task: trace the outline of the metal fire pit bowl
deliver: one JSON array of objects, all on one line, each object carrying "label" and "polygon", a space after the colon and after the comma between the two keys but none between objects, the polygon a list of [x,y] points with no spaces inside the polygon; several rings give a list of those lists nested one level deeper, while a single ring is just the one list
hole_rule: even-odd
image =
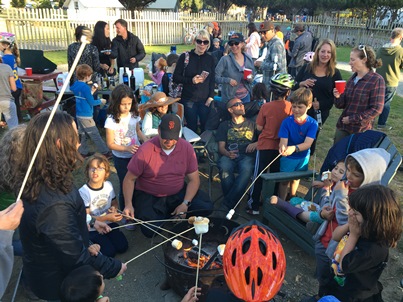
[{"label": "metal fire pit bowl", "polygon": [[[178,250],[172,247],[170,242],[163,245],[164,262],[160,261],[165,267],[166,275],[171,288],[180,296],[184,296],[190,288],[195,285],[196,269],[187,265],[186,260],[183,259],[183,250],[187,248],[192,247],[192,243],[187,240],[178,237],[183,243],[182,249]],[[218,245],[225,244],[232,230],[240,225],[236,222],[220,218],[210,217],[209,232],[203,235],[201,245],[203,251],[207,253],[213,257],[216,256],[219,264],[222,258],[216,253]],[[198,286],[202,288],[202,294],[198,301],[204,301],[205,295],[210,288],[227,288],[222,267],[218,268],[208,268],[207,265],[199,270],[199,277]],[[170,230],[176,233],[180,233],[192,227],[187,221],[175,225]],[[200,242],[198,235],[193,230],[183,235],[189,238],[196,239]]]}]

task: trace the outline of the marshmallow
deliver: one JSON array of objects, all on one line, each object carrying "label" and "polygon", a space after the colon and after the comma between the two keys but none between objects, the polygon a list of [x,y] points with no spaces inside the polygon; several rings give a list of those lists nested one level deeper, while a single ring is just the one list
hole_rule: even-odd
[{"label": "marshmallow", "polygon": [[225,246],[227,245],[224,244],[220,244],[217,248],[218,251],[221,256],[223,256],[225,250]]},{"label": "marshmallow", "polygon": [[174,239],[171,244],[172,246],[173,247],[178,250],[180,250],[181,249],[183,244],[182,243],[180,240]]},{"label": "marshmallow", "polygon": [[231,209],[226,216],[227,220],[231,220],[234,214],[235,214],[235,210],[233,209]]},{"label": "marshmallow", "polygon": [[209,219],[204,217],[196,217],[195,222],[194,220],[194,225],[196,234],[203,234],[208,232],[209,226]]}]

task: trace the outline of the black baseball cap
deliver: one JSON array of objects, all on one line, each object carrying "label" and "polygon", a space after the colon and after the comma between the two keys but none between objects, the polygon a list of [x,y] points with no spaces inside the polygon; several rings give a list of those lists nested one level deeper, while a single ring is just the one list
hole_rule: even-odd
[{"label": "black baseball cap", "polygon": [[165,114],[162,118],[159,127],[160,133],[160,137],[163,139],[177,140],[179,139],[179,135],[181,128],[181,122],[179,117],[175,114]]}]

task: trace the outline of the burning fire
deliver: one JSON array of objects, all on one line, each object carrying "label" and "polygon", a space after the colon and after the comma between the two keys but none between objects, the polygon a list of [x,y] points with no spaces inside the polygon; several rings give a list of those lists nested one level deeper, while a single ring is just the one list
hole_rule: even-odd
[{"label": "burning fire", "polygon": [[[185,260],[186,258],[186,262],[189,267],[197,268],[198,266],[197,259],[198,253],[191,248],[193,247],[188,247],[190,248],[183,249],[183,256]],[[211,255],[206,255],[202,252],[200,256],[199,267],[200,269],[204,267],[209,261],[211,257]],[[206,268],[211,269],[221,268],[223,266],[221,265],[215,261],[211,263],[209,267]]]}]

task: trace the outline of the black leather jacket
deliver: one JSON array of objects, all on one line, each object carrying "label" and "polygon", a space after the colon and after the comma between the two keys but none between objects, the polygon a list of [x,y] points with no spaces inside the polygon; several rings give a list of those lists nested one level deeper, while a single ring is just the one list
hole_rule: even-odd
[{"label": "black leather jacket", "polygon": [[[130,32],[128,32],[128,36],[126,40],[125,40],[120,36],[115,37],[112,41],[112,49],[110,57],[117,60],[117,67],[127,67],[131,70],[138,67],[140,62],[146,55],[144,47],[140,39],[136,36]],[[136,58],[136,63],[130,63],[130,58]]]},{"label": "black leather jacket", "polygon": [[46,300],[58,300],[61,283],[68,273],[75,268],[85,264],[93,265],[105,278],[114,278],[119,272],[122,266],[120,261],[103,255],[91,256],[88,251],[88,232],[85,207],[77,189],[75,188],[65,195],[60,192],[53,191],[43,186],[35,203],[24,202],[24,211],[20,226],[20,235],[23,246],[24,254],[23,258],[24,274],[27,278],[33,292],[40,298]]}]

